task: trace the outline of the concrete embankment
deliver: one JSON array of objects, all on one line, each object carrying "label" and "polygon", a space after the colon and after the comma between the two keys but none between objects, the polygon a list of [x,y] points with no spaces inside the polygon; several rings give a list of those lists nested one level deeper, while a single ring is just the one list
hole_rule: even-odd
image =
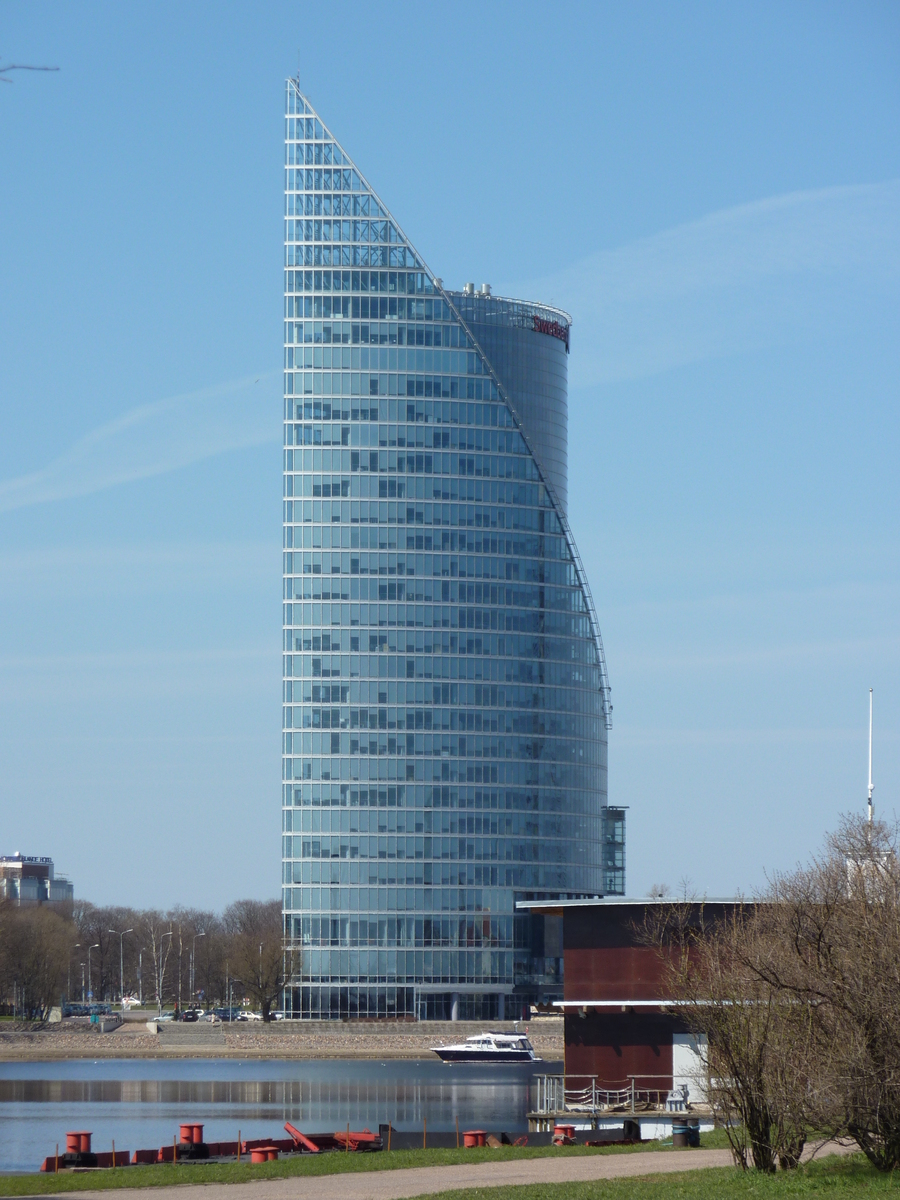
[{"label": "concrete embankment", "polygon": [[[0,1061],[57,1060],[84,1058],[285,1058],[307,1059],[340,1058],[396,1059],[431,1058],[431,1046],[456,1041],[485,1030],[485,1022],[312,1021],[251,1022],[220,1026],[184,1023],[169,1031],[165,1023],[157,1034],[149,1031],[146,1022],[153,1014],[132,1017],[112,1032],[101,1033],[83,1024],[68,1020],[40,1029],[0,1030]],[[519,1025],[520,1030],[526,1028],[540,1058],[559,1062],[563,1056],[563,1025],[561,1017],[541,1017]],[[513,1022],[493,1023],[491,1028],[513,1032]]]}]

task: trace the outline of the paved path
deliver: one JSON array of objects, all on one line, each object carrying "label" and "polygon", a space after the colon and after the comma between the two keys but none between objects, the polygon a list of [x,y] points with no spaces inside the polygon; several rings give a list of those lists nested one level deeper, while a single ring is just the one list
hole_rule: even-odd
[{"label": "paved path", "polygon": [[[397,1200],[457,1189],[506,1185],[578,1182],[688,1171],[700,1168],[730,1166],[733,1160],[729,1150],[701,1150],[604,1154],[566,1158],[540,1158],[379,1171],[269,1180],[238,1184],[211,1184],[153,1188],[152,1200]],[[78,1200],[110,1200],[110,1191],[88,1191],[76,1193]]]},{"label": "paved path", "polygon": [[[152,1200],[398,1200],[465,1188],[490,1188],[495,1186],[579,1182],[682,1172],[703,1168],[732,1166],[733,1160],[729,1149],[696,1149],[680,1151],[637,1152],[570,1157],[551,1157],[392,1170],[381,1170],[269,1180],[237,1184],[189,1184],[152,1188]],[[855,1142],[826,1142],[807,1147],[802,1158],[858,1152]],[[73,1192],[73,1200],[110,1200],[113,1190]],[[122,1200],[130,1200],[140,1188],[118,1193]],[[42,1197],[21,1197],[17,1200],[46,1200]]]}]

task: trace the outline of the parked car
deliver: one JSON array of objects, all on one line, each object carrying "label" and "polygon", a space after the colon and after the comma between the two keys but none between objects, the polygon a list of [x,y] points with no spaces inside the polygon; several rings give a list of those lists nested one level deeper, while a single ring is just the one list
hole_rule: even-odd
[{"label": "parked car", "polygon": [[214,1015],[222,1021],[236,1021],[240,1019],[241,1009],[235,1006],[231,1007],[224,1006],[213,1009]]},{"label": "parked car", "polygon": [[91,1003],[70,1003],[64,1006],[63,1013],[64,1016],[77,1016],[110,1015],[112,1011],[111,1007],[108,1003],[95,1002]]},{"label": "parked car", "polygon": [[180,1019],[185,1022],[197,1022],[204,1014],[204,1010],[200,1008],[190,1008],[184,1010]]}]

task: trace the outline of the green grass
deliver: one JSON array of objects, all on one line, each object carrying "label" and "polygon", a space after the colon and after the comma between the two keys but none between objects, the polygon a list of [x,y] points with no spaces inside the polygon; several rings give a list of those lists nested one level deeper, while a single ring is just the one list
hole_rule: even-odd
[{"label": "green grass", "polygon": [[[653,1142],[635,1146],[584,1147],[511,1147],[462,1150],[450,1149],[402,1150],[371,1154],[332,1153],[283,1158],[271,1163],[195,1163],[167,1164],[73,1174],[0,1175],[0,1197],[201,1183],[241,1183],[264,1179],[276,1179],[520,1159],[621,1155],[642,1151],[668,1152],[670,1144]],[[613,1200],[791,1200],[795,1197],[868,1195],[894,1187],[900,1200],[900,1181],[874,1171],[860,1154],[817,1161],[798,1171],[770,1176],[742,1173],[734,1168],[710,1168],[691,1172],[589,1183],[565,1183],[440,1192],[442,1200]],[[725,1148],[728,1142],[722,1130],[702,1135],[703,1148]]]},{"label": "green grass", "polygon": [[[457,1190],[439,1193],[441,1200],[580,1200],[790,1200],[812,1196],[845,1197],[880,1194],[891,1189],[900,1195],[900,1181],[874,1171],[860,1154],[819,1160],[798,1171],[767,1176],[739,1172],[736,1168],[711,1168],[683,1173],[584,1183],[543,1184]],[[9,1196],[170,1185],[184,1183],[235,1183],[259,1180],[477,1162],[554,1156],[606,1155],[629,1152],[630,1148],[591,1149],[576,1146],[559,1151],[543,1147],[472,1150],[417,1150],[365,1155],[339,1153],[282,1160],[265,1164],[168,1164],[71,1175],[25,1175],[0,1177],[0,1195]]]},{"label": "green grass", "polygon": [[885,1194],[900,1195],[900,1181],[887,1174],[876,1172],[860,1154],[846,1157],[830,1157],[795,1171],[766,1176],[741,1172],[735,1168],[711,1168],[684,1173],[582,1183],[545,1184],[454,1190],[417,1197],[416,1200],[429,1200],[439,1195],[441,1200],[589,1200],[791,1200],[809,1197],[865,1197]]},{"label": "green grass", "polygon": [[[160,1186],[184,1183],[229,1183],[376,1170],[384,1170],[478,1162],[563,1156],[607,1155],[649,1151],[665,1152],[671,1149],[671,1143],[651,1142],[633,1146],[611,1146],[600,1149],[579,1146],[560,1148],[541,1146],[465,1149],[394,1150],[390,1152],[363,1154],[329,1153],[282,1158],[266,1164],[197,1162],[133,1167],[79,1173],[0,1175],[0,1196],[30,1195],[74,1191]],[[723,1148],[728,1145],[723,1131],[717,1131],[702,1135],[703,1148]]]}]

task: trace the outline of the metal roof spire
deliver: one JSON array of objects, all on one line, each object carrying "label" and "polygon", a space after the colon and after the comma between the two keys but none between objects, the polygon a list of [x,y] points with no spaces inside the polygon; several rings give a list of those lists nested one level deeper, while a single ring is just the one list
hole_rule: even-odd
[{"label": "metal roof spire", "polygon": [[869,723],[869,741],[868,764],[868,821],[871,826],[873,819],[873,805],[872,798],[873,792],[872,769],[872,750],[873,728],[873,690],[871,687],[869,691],[870,700]]}]

